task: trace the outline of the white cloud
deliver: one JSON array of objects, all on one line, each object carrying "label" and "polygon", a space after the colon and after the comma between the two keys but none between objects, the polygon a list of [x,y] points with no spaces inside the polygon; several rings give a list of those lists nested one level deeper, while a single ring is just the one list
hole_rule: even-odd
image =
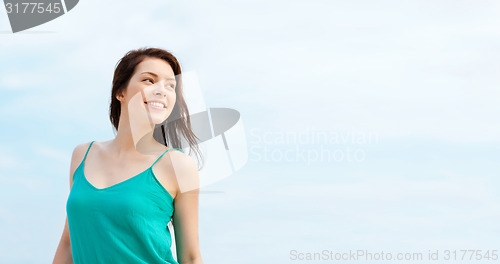
[{"label": "white cloud", "polygon": [[50,146],[43,144],[35,144],[37,145],[33,146],[33,150],[34,154],[37,154],[43,157],[44,159],[53,160],[57,162],[67,162],[70,160],[72,153],[67,151]]},{"label": "white cloud", "polygon": [[[11,149],[9,149],[7,145],[3,144],[1,145],[3,145],[0,151],[0,170],[6,170],[15,168],[21,165],[23,163],[22,162],[21,158],[14,156],[15,151]],[[7,152],[7,150],[11,150],[11,152]]]}]

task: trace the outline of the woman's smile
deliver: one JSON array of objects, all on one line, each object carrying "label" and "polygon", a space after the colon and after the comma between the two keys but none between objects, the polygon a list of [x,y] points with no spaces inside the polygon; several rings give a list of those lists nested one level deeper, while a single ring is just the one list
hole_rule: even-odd
[{"label": "woman's smile", "polygon": [[166,105],[162,103],[153,101],[148,101],[150,102],[145,102],[145,104],[147,104],[149,108],[157,110],[166,110]]}]

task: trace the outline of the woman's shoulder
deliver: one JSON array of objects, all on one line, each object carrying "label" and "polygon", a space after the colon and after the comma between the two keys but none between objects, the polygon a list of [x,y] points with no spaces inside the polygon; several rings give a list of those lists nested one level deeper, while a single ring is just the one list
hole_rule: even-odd
[{"label": "woman's shoulder", "polygon": [[84,156],[89,147],[92,142],[93,141],[90,141],[86,142],[80,143],[75,146],[73,150],[73,158],[79,159],[83,159]]},{"label": "woman's shoulder", "polygon": [[184,191],[191,190],[199,188],[199,178],[198,167],[196,162],[193,157],[188,154],[184,153],[180,151],[170,151],[169,159],[164,160],[164,166],[169,166],[175,175],[180,188]]},{"label": "woman's shoulder", "polygon": [[160,162],[162,162],[164,166],[168,166],[175,170],[175,174],[188,175],[192,175],[198,172],[197,162],[189,154],[179,150],[175,148],[170,150],[165,154],[168,154],[169,159],[161,159]]},{"label": "woman's shoulder", "polygon": [[87,142],[86,142],[78,144],[73,148],[70,165],[70,187],[72,186],[73,182],[73,176],[75,172],[78,167],[83,161],[85,154],[87,151],[91,143],[91,141]]},{"label": "woman's shoulder", "polygon": [[164,154],[168,154],[169,158],[169,159],[172,163],[177,165],[181,167],[187,167],[192,166],[195,162],[193,158],[182,150],[177,148],[171,148]]}]

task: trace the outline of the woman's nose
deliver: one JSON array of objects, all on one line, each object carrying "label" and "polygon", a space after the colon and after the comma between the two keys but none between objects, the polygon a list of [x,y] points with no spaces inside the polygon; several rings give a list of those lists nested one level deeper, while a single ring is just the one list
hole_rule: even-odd
[{"label": "woman's nose", "polygon": [[166,96],[166,93],[162,87],[164,87],[159,83],[157,83],[155,88],[154,93],[155,95],[159,95],[162,96],[160,95]]}]

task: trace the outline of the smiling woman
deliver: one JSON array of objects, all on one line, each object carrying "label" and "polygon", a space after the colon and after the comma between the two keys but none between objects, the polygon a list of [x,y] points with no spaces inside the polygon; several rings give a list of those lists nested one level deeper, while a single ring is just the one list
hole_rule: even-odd
[{"label": "smiling woman", "polygon": [[[199,154],[197,138],[191,130],[188,110],[182,95],[181,69],[177,59],[169,52],[161,49],[149,48],[130,51],[120,61],[115,70],[111,94],[110,119],[116,131],[116,137],[108,141],[83,143],[74,148],[70,171],[70,193],[66,205],[67,215],[66,224],[53,263],[202,263],[198,238],[198,205],[199,183],[198,168],[195,161],[182,150],[181,142],[188,142],[189,148]],[[168,224],[174,228],[177,260],[171,250],[172,240]],[[153,136],[157,124],[161,127],[163,136],[160,144]]]}]

